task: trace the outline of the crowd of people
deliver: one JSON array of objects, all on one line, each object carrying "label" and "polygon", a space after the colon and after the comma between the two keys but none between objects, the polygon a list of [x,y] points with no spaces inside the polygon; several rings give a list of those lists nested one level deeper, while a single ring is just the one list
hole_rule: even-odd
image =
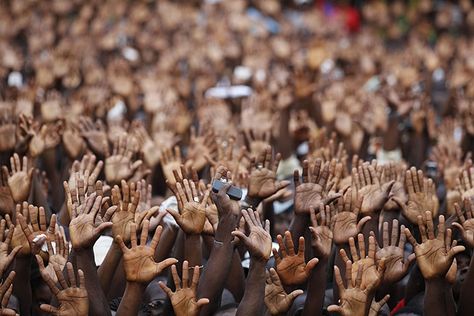
[{"label": "crowd of people", "polygon": [[474,8],[470,1],[363,1],[353,8],[348,2],[217,0],[196,1],[108,0],[3,0],[0,11],[0,315],[341,315],[346,316],[381,315],[474,316],[474,257],[474,165],[470,156],[474,146]]}]

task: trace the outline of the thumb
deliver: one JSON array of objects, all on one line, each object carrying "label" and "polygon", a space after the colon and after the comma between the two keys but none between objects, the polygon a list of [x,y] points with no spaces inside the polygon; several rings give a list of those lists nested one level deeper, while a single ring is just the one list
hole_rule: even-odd
[{"label": "thumb", "polygon": [[309,271],[310,273],[315,266],[316,266],[319,261],[319,259],[318,258],[314,258],[310,260],[307,264],[305,268],[305,271],[309,273]]},{"label": "thumb", "polygon": [[156,274],[160,274],[163,270],[173,265],[174,264],[178,263],[178,260],[174,258],[168,258],[158,263],[156,263]]},{"label": "thumb", "polygon": [[463,246],[456,246],[452,248],[448,251],[448,256],[452,258],[453,257],[459,253],[460,253],[464,251],[465,251],[465,247]]},{"label": "thumb", "polygon": [[179,225],[181,222],[181,218],[180,213],[176,210],[169,208],[166,209],[166,210],[175,220]]},{"label": "thumb", "polygon": [[209,299],[205,298],[202,298],[197,301],[197,306],[200,307],[201,307],[209,303]]},{"label": "thumb", "polygon": [[294,290],[294,291],[288,294],[288,298],[292,301],[297,297],[305,292],[302,290]]},{"label": "thumb", "polygon": [[331,305],[327,307],[327,311],[333,313],[342,313],[342,308],[340,306],[336,305]]},{"label": "thumb", "polygon": [[138,160],[134,162],[131,167],[131,170],[134,171],[141,166],[143,162],[141,161],[143,160]]},{"label": "thumb", "polygon": [[280,190],[286,187],[290,184],[290,181],[286,180],[281,180],[283,181],[277,182],[277,189],[276,191]]},{"label": "thumb", "polygon": [[340,193],[335,193],[337,194],[332,194],[327,197],[324,201],[325,206],[326,205],[331,203],[343,195]]},{"label": "thumb", "polygon": [[247,245],[248,245],[248,237],[242,232],[236,229],[237,230],[235,230],[231,232],[232,236],[233,236],[237,239],[236,242],[237,244],[239,240],[242,240],[243,243]]},{"label": "thumb", "polygon": [[395,183],[394,179],[393,181],[392,179],[391,181],[382,185],[382,189],[387,197],[390,193],[392,188]]},{"label": "thumb", "polygon": [[95,228],[95,233],[96,235],[100,235],[104,230],[110,227],[112,227],[113,223],[111,222],[103,222],[105,223],[101,223],[98,227]]},{"label": "thumb", "polygon": [[413,263],[415,262],[416,257],[417,256],[413,253],[408,256],[407,261],[406,259],[403,266],[403,270],[405,271],[409,271],[408,270]]},{"label": "thumb", "polygon": [[456,227],[464,236],[465,231],[464,227],[457,222],[453,222],[452,225],[452,226]]},{"label": "thumb", "polygon": [[393,201],[398,205],[401,210],[405,210],[406,208],[406,207],[405,203],[400,200],[399,197],[395,197],[395,196],[391,198],[392,200]]},{"label": "thumb", "polygon": [[357,224],[357,228],[359,232],[361,232],[363,227],[371,218],[370,216],[366,216],[362,218]]}]

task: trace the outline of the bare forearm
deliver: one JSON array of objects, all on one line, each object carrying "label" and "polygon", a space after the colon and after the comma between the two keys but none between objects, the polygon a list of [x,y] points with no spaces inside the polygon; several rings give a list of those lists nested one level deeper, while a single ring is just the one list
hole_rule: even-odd
[{"label": "bare forearm", "polygon": [[282,110],[280,114],[279,135],[278,142],[275,143],[277,151],[281,153],[282,159],[286,159],[290,157],[292,153],[293,149],[292,138],[289,131],[290,112],[289,108],[285,108],[287,109]]},{"label": "bare forearm", "polygon": [[225,288],[229,290],[233,295],[237,303],[241,301],[245,291],[245,277],[241,262],[241,258],[238,251],[234,249],[233,256],[229,276],[226,281]]},{"label": "bare forearm", "polygon": [[124,295],[121,301],[118,309],[116,315],[118,316],[122,316],[137,315],[138,313],[139,307],[141,303],[143,294],[145,291],[145,286],[139,283],[127,282],[127,283]]},{"label": "bare forearm", "polygon": [[201,266],[202,249],[201,244],[201,240],[200,235],[186,235],[185,237],[184,250],[184,258],[189,262],[189,266]]},{"label": "bare forearm", "polygon": [[425,287],[426,285],[424,300],[424,315],[437,316],[448,315],[448,309],[446,303],[446,281],[443,279],[436,279],[432,280],[425,280]]},{"label": "bare forearm", "polygon": [[119,246],[114,242],[113,242],[104,260],[100,266],[97,271],[101,286],[104,293],[108,293],[116,270],[122,256],[122,252],[120,250]]},{"label": "bare forearm", "polygon": [[474,315],[474,304],[472,304],[474,297],[474,293],[472,290],[474,287],[474,255],[471,259],[467,277],[466,278],[462,285],[461,290],[459,302],[459,310],[458,315],[463,316]]},{"label": "bare forearm", "polygon": [[198,298],[207,298],[210,300],[209,304],[202,308],[200,315],[211,315],[217,310],[220,297],[223,290],[226,278],[230,270],[234,248],[232,244],[232,237],[231,233],[238,223],[238,217],[234,215],[228,215],[220,220],[216,233],[214,242],[209,259],[206,265],[198,287]]},{"label": "bare forearm", "polygon": [[262,315],[263,311],[265,291],[265,268],[266,262],[252,259],[250,264],[250,268],[249,273],[247,277],[246,287],[244,296],[238,307],[236,315],[254,316]]},{"label": "bare forearm", "polygon": [[30,282],[30,277],[31,263],[32,257],[29,256],[17,258],[15,264],[15,268],[16,276],[14,281],[13,292],[15,296],[19,299],[20,305],[20,315],[31,315],[32,299],[32,294]]},{"label": "bare forearm", "polygon": [[446,291],[445,292],[446,301],[447,311],[447,316],[455,316],[456,314],[456,303],[453,294],[452,287],[450,286],[448,286]]},{"label": "bare forearm", "polygon": [[377,212],[378,213],[370,214],[371,218],[363,227],[362,232],[364,236],[365,243],[368,244],[368,240],[370,235],[370,232],[373,232],[378,243],[382,245],[382,239],[379,233],[378,225],[379,221],[379,215],[381,215]]},{"label": "bare forearm", "polygon": [[156,262],[160,262],[169,257],[169,255],[171,252],[178,234],[178,229],[176,225],[174,226],[170,224],[162,224],[163,229],[160,240],[160,246],[156,249],[155,253],[154,258]]},{"label": "bare forearm", "polygon": [[299,239],[300,237],[305,235],[305,231],[309,225],[310,221],[309,214],[303,214],[305,215],[299,214],[295,214],[295,215],[290,225],[289,230],[291,234],[293,241],[294,244],[298,244]]},{"label": "bare forearm", "polygon": [[85,283],[88,294],[89,300],[89,315],[111,315],[111,312],[105,296],[100,285],[100,282],[94,260],[94,254],[92,249],[87,249],[79,251],[73,250],[76,254],[78,270],[79,269],[83,270],[85,277]]},{"label": "bare forearm", "polygon": [[328,259],[320,259],[319,263],[316,266],[313,270],[310,276],[308,284],[307,295],[302,316],[311,315],[317,316],[322,315],[325,291],[326,289],[327,273]]}]

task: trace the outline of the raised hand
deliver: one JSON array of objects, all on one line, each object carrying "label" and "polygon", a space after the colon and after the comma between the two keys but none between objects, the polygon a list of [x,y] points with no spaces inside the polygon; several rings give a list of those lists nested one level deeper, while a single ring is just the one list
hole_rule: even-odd
[{"label": "raised hand", "polygon": [[161,160],[161,164],[165,178],[170,185],[174,185],[176,182],[173,171],[177,171],[180,177],[185,176],[181,174],[181,169],[180,167],[182,163],[182,159],[180,150],[178,146],[175,146],[173,150],[170,148],[164,149],[162,155]]},{"label": "raised hand", "polygon": [[123,258],[126,280],[129,282],[134,282],[144,284],[148,284],[165,269],[170,266],[177,263],[177,260],[173,258],[168,258],[161,262],[157,263],[154,259],[154,254],[158,245],[163,227],[158,226],[149,245],[147,245],[147,241],[149,228],[149,221],[145,219],[140,237],[140,245],[137,244],[137,235],[136,231],[137,227],[135,223],[131,223],[131,248],[128,248],[120,235],[115,238],[123,253]]},{"label": "raised hand", "polygon": [[402,210],[403,215],[412,223],[417,223],[417,219],[419,215],[424,215],[424,211],[430,211],[432,214],[432,218],[436,216],[438,212],[439,203],[437,198],[434,184],[431,179],[425,179],[421,170],[416,171],[416,168],[412,167],[406,173],[405,181],[408,194],[408,201],[406,205],[397,199],[395,197],[393,200],[398,203]]},{"label": "raised hand", "polygon": [[[405,190],[405,173],[407,168],[404,163],[397,163],[391,162],[383,166],[382,169],[381,184],[389,183],[391,181],[395,181],[391,189],[390,194],[392,198],[396,198],[403,204],[407,203],[408,198],[407,193]],[[389,199],[384,206],[384,211],[399,211],[399,207],[397,203],[392,200],[394,199]]]},{"label": "raised hand", "polygon": [[197,299],[197,287],[199,280],[199,267],[195,266],[193,269],[193,274],[191,282],[191,286],[189,286],[189,272],[188,261],[184,261],[182,269],[182,284],[175,265],[172,265],[171,270],[172,275],[175,286],[175,290],[174,292],[161,281],[159,283],[160,286],[170,299],[176,316],[194,316],[199,315],[201,307],[209,303],[209,299],[205,298]]},{"label": "raised hand", "polygon": [[7,307],[10,300],[11,295],[13,291],[13,285],[14,279],[16,275],[15,271],[11,271],[7,277],[1,284],[0,287],[0,300],[1,304],[0,315],[5,316],[17,316],[18,314],[13,310]]},{"label": "raised hand", "polygon": [[365,216],[359,220],[358,217],[362,203],[362,197],[357,198],[352,194],[352,190],[350,187],[344,196],[339,198],[336,205],[336,215],[332,217],[334,222],[333,229],[333,239],[336,244],[342,244],[347,243],[350,237],[355,237],[358,233],[362,231],[362,228],[365,223],[370,220],[370,216]]},{"label": "raised hand", "polygon": [[462,199],[469,198],[469,199],[474,198],[474,167],[470,167],[462,171],[462,172],[459,176],[458,184],[457,186],[460,193]]},{"label": "raised hand", "polygon": [[385,304],[386,304],[390,297],[391,296],[387,294],[379,301],[377,302],[374,298],[372,301],[368,315],[369,316],[378,316],[380,311]]},{"label": "raised hand", "polygon": [[108,150],[108,142],[107,135],[104,124],[99,120],[94,124],[89,117],[81,117],[79,120],[79,126],[81,134],[87,143],[90,149],[96,154],[101,156],[105,156]]},{"label": "raised hand", "polygon": [[459,223],[455,222],[454,221],[453,226],[457,228],[462,234],[463,239],[469,247],[474,248],[474,211],[472,199],[466,197],[463,202],[464,210],[464,215],[461,208],[457,202],[454,206]]},{"label": "raised hand", "polygon": [[29,244],[29,249],[32,254],[36,254],[40,251],[43,244],[48,240],[50,241],[55,240],[56,226],[56,216],[54,213],[52,216],[49,227],[47,227],[45,211],[43,207],[37,207],[24,202],[22,205],[22,212],[19,211],[17,205],[17,222],[19,222],[21,229]]},{"label": "raised hand", "polygon": [[270,130],[264,131],[251,129],[247,129],[243,131],[244,138],[246,142],[247,147],[250,149],[250,153],[252,157],[256,157],[260,155],[270,144],[271,132]]},{"label": "raised hand", "polygon": [[248,210],[242,210],[242,214],[246,222],[249,233],[248,237],[241,231],[237,229],[231,233],[236,237],[244,243],[249,252],[251,257],[257,260],[265,261],[266,263],[270,257],[272,249],[272,241],[270,233],[270,224],[268,220],[265,221],[265,226],[263,226],[259,218],[258,212],[253,210],[249,208]]},{"label": "raised hand", "polygon": [[86,147],[86,144],[80,133],[78,126],[75,122],[69,121],[65,130],[62,136],[62,143],[64,147],[66,154],[72,159],[76,159],[83,152]]},{"label": "raised hand", "polygon": [[191,135],[187,158],[185,165],[199,171],[203,169],[208,163],[206,157],[215,158],[217,151],[217,144],[213,130],[209,126],[204,133],[204,128],[201,127],[199,136],[196,132],[195,128],[191,127]]},{"label": "raised hand", "polygon": [[206,190],[203,196],[200,197],[194,182],[184,179],[181,184],[180,182],[176,183],[176,197],[178,201],[179,212],[173,209],[167,209],[167,212],[171,214],[183,231],[187,234],[199,234],[203,231],[206,220],[206,207],[209,198],[210,190]]},{"label": "raised hand", "polygon": [[16,125],[14,119],[14,115],[13,108],[7,109],[9,108],[2,108],[1,110],[2,112],[0,118],[0,152],[5,152],[11,150],[15,148],[15,141],[16,141],[15,137]]},{"label": "raised hand", "polygon": [[[153,223],[151,225],[154,229],[159,224],[164,216],[166,216],[166,211],[160,211],[158,206],[152,206],[152,188],[151,183],[147,185],[146,181],[142,179],[136,183],[136,189],[140,194],[140,198],[137,209],[135,213],[135,221],[141,229],[144,220],[149,220]],[[131,186],[134,184],[132,182]]]},{"label": "raised hand", "polygon": [[276,266],[276,270],[283,284],[288,285],[299,285],[305,282],[314,267],[315,267],[319,260],[316,258],[311,259],[306,265],[304,253],[305,247],[304,237],[300,237],[299,240],[298,252],[295,253],[294,245],[290,231],[285,231],[285,244],[282,236],[278,234],[277,239],[281,256],[276,249],[273,249],[273,254],[275,258]]},{"label": "raised hand", "polygon": [[44,272],[49,275],[54,282],[58,281],[54,268],[55,264],[61,272],[66,265],[69,254],[69,243],[65,239],[64,230],[57,230],[54,242],[54,244],[49,240],[46,241],[48,252],[48,265],[45,267]]},{"label": "raised hand", "polygon": [[121,137],[114,142],[113,150],[112,155],[106,158],[105,163],[105,174],[107,181],[113,184],[118,184],[122,180],[127,180],[132,177],[138,168],[142,165],[142,161],[138,160],[132,163],[132,158],[138,149],[135,147],[133,142],[129,140],[125,137]]},{"label": "raised hand", "polygon": [[424,278],[428,280],[440,277],[444,277],[452,264],[455,255],[465,250],[465,246],[454,246],[452,242],[452,234],[451,229],[446,229],[444,216],[440,214],[437,234],[436,237],[431,212],[426,211],[423,217],[419,214],[418,219],[418,225],[420,232],[422,243],[418,244],[408,228],[405,228],[405,233],[409,241],[414,247],[415,252],[418,265]]},{"label": "raised hand", "polygon": [[104,165],[102,161],[98,161],[96,164],[96,157],[93,155],[89,155],[87,154],[82,157],[81,161],[77,160],[73,162],[70,172],[70,177],[68,181],[69,189],[72,190],[77,188],[76,185],[78,182],[83,181],[86,186],[85,190],[85,194],[92,194],[95,190],[95,185],[98,177]]},{"label": "raised hand", "polygon": [[19,135],[22,139],[20,145],[28,145],[28,153],[30,157],[36,157],[43,153],[47,149],[55,147],[61,142],[62,121],[41,125],[37,122],[34,122],[33,119],[22,115],[19,121]]},{"label": "raised hand", "polygon": [[153,207],[151,206],[152,200],[152,186],[151,184],[147,184],[146,180],[142,179],[136,183],[136,188],[138,189],[136,190],[140,192],[140,200],[137,209],[138,212],[142,212],[148,210]]},{"label": "raised hand", "polygon": [[222,141],[218,146],[217,155],[214,160],[214,158],[210,156],[205,156],[206,160],[208,161],[211,166],[211,175],[219,166],[223,166],[233,174],[236,183],[239,177],[246,176],[247,170],[243,164],[243,159],[247,152],[245,146],[241,147],[237,152],[237,154],[233,151],[235,151],[234,143],[235,145],[235,139],[231,137],[226,141]]},{"label": "raised hand", "polygon": [[144,161],[148,167],[153,168],[159,163],[162,154],[160,146],[152,139],[145,128],[141,122],[135,121],[132,124],[132,134],[136,139],[143,154]]},{"label": "raised hand", "polygon": [[120,235],[124,241],[128,243],[130,239],[131,230],[130,229],[131,224],[134,223],[136,215],[136,211],[140,198],[140,191],[135,190],[135,183],[133,183],[129,186],[125,180],[122,180],[121,185],[122,195],[119,188],[116,184],[112,189],[112,204],[116,209],[113,213],[111,218],[112,224],[112,235],[115,237]]},{"label": "raised hand", "polygon": [[303,164],[302,183],[300,182],[300,178],[298,170],[295,170],[294,174],[295,192],[295,212],[301,214],[309,214],[311,207],[318,207],[321,203],[326,204],[336,197],[327,198],[326,186],[329,175],[329,164],[322,165],[322,160],[318,159],[315,163],[311,173],[310,170],[310,165],[308,161],[304,161]]},{"label": "raised hand", "polygon": [[339,268],[335,265],[334,268],[335,280],[339,290],[340,300],[340,305],[332,305],[328,306],[328,311],[332,313],[334,312],[344,316],[365,316],[369,309],[370,302],[369,298],[374,290],[373,284],[362,285],[362,281],[364,266],[358,264],[357,271],[350,260],[346,262],[346,272],[345,277],[347,285],[345,287],[344,285]]},{"label": "raised hand", "polygon": [[9,175],[8,169],[4,166],[2,167],[3,177],[8,179],[8,184],[13,199],[16,203],[20,203],[28,199],[30,192],[31,185],[34,168],[28,166],[28,160],[27,156],[23,157],[23,164],[21,163],[19,155],[15,153],[10,159],[11,168],[11,172]]},{"label": "raised hand", "polygon": [[352,169],[352,192],[363,197],[363,202],[361,208],[361,214],[372,214],[381,211],[385,203],[388,201],[390,192],[395,182],[394,181],[390,181],[382,185],[379,177],[373,165],[365,163],[357,169],[355,168]]},{"label": "raised hand", "polygon": [[393,222],[391,236],[389,236],[388,222],[384,222],[383,225],[382,237],[383,243],[382,248],[378,249],[376,253],[377,264],[383,259],[385,260],[385,272],[383,276],[383,283],[390,284],[400,281],[408,272],[409,268],[416,258],[414,254],[410,254],[408,258],[404,260],[404,252],[406,239],[405,232],[405,227],[402,225],[399,232],[399,225],[398,220],[394,219]]},{"label": "raised hand", "polygon": [[10,246],[14,231],[14,227],[12,224],[8,229],[8,233],[5,234],[6,222],[3,218],[0,222],[0,277],[3,277],[4,273],[11,264],[22,246],[15,246],[11,252],[9,252]]},{"label": "raised hand", "polygon": [[451,148],[444,144],[439,143],[433,148],[432,155],[432,160],[436,162],[439,170],[442,173],[445,186],[449,190],[455,189],[458,177],[462,172],[462,149],[458,146],[454,146]]},{"label": "raised hand", "polygon": [[221,216],[231,214],[238,216],[240,215],[240,205],[238,201],[233,200],[226,194],[232,183],[230,182],[232,175],[225,166],[219,166],[214,176],[214,180],[223,180],[227,182],[226,186],[217,193],[211,191],[211,199],[215,204],[217,208],[220,217]]},{"label": "raised hand", "polygon": [[[355,241],[352,236],[349,240],[349,245],[354,267],[358,269],[359,264],[365,268],[362,271],[362,286],[367,286],[370,284],[372,287],[377,288],[382,280],[385,269],[385,259],[382,259],[376,262],[376,242],[374,236],[369,236],[369,245],[367,255],[366,254],[366,247],[363,234],[358,234],[357,238],[358,240],[358,252],[355,245]],[[344,249],[340,249],[340,254],[344,262],[350,261],[349,257]],[[353,278],[355,278],[354,271],[353,272]]]},{"label": "raised hand", "polygon": [[281,157],[278,153],[272,162],[272,151],[271,147],[268,147],[259,155],[254,164],[252,164],[249,176],[248,196],[253,199],[262,200],[267,198],[289,185],[289,181],[276,181],[276,174]]},{"label": "raised hand", "polygon": [[271,315],[279,315],[286,314],[290,308],[294,301],[299,295],[303,294],[303,290],[295,290],[288,294],[286,293],[284,288],[276,271],[274,268],[270,268],[269,273],[267,270],[267,274],[265,290],[265,297],[264,301],[267,308]]},{"label": "raised hand", "polygon": [[40,309],[45,312],[60,316],[83,316],[88,315],[89,309],[89,303],[88,294],[85,285],[85,280],[83,271],[79,269],[77,272],[79,284],[77,282],[74,270],[72,263],[67,262],[66,266],[67,270],[67,281],[62,271],[57,264],[53,263],[53,267],[56,277],[59,282],[60,288],[57,284],[50,276],[45,267],[41,257],[37,255],[36,257],[39,267],[41,276],[48,286],[52,293],[59,303],[59,308],[48,304],[41,304]]},{"label": "raised hand", "polygon": [[86,249],[91,248],[104,230],[112,226],[113,224],[110,220],[113,213],[116,209],[114,206],[109,208],[104,215],[104,217],[101,216],[100,211],[102,203],[102,197],[94,193],[85,198],[83,202],[79,201],[80,204],[73,203],[72,208],[72,214],[71,221],[69,225],[69,229],[72,246],[75,249]]},{"label": "raised hand", "polygon": [[3,172],[1,172],[0,177],[0,214],[4,215],[6,214],[10,214],[13,212],[15,205],[10,189],[8,185],[8,171],[7,173]]},{"label": "raised hand", "polygon": [[332,248],[333,232],[334,220],[333,222],[332,218],[335,214],[335,210],[334,205],[326,205],[325,207],[322,203],[319,207],[319,224],[318,221],[318,217],[315,210],[313,208],[310,213],[311,225],[309,228],[312,234],[312,239],[311,243],[317,257],[321,258],[328,259],[331,253]]}]

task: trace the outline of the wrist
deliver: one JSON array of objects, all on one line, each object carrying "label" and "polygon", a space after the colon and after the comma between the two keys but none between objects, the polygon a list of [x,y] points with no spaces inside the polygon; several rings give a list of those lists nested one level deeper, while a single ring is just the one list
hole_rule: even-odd
[{"label": "wrist", "polygon": [[217,229],[215,233],[215,240],[216,242],[225,243],[230,243],[233,239],[233,237],[231,233],[238,225],[239,220],[239,216],[234,214],[227,214],[219,219],[219,223]]},{"label": "wrist", "polygon": [[268,261],[268,259],[252,256],[251,255],[250,262],[250,268],[260,268],[265,269],[266,265]]},{"label": "wrist", "polygon": [[132,291],[138,293],[144,293],[147,286],[147,283],[141,283],[129,281],[127,281],[126,284],[126,291]]},{"label": "wrist", "polygon": [[425,279],[425,283],[427,287],[441,287],[439,288],[445,287],[449,284],[446,280],[445,277],[433,277],[435,278]]},{"label": "wrist", "polygon": [[[93,260],[94,258],[94,253],[92,248],[73,248],[74,253],[78,256],[85,257],[91,257]],[[113,248],[113,243],[112,246]]]}]

